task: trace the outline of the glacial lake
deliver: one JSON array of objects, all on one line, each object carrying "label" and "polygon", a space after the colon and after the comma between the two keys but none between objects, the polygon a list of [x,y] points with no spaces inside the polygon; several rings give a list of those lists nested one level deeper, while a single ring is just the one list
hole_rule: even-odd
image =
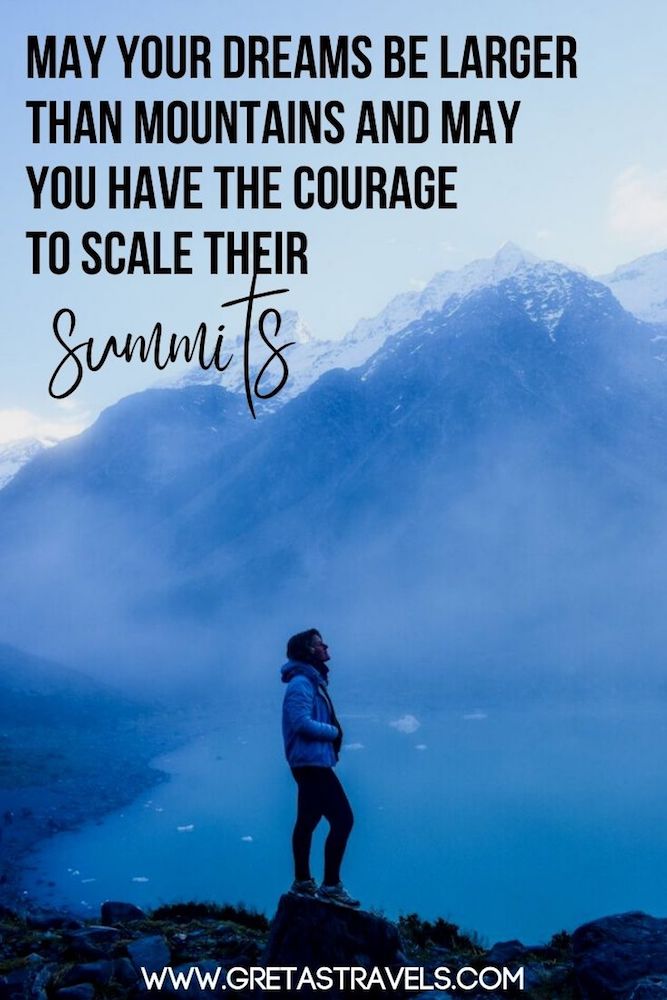
[{"label": "glacial lake", "polygon": [[[343,871],[344,882],[368,909],[381,910],[390,918],[413,911],[430,920],[439,915],[481,935],[486,943],[518,937],[529,945],[601,915],[641,908],[660,917],[667,914],[667,795],[665,789],[667,726],[662,703],[636,706],[559,707],[542,711],[476,707],[423,714],[409,708],[341,715],[347,740],[338,771],[353,806],[356,819]],[[103,899],[129,900],[145,908],[180,899],[243,903],[271,914],[292,879],[290,839],[295,807],[295,785],[282,756],[279,728],[263,714],[256,722],[229,722],[155,761],[170,777],[124,810],[44,842],[32,856],[23,887],[33,902],[95,913]],[[320,877],[323,831],[314,841],[313,872]]]}]

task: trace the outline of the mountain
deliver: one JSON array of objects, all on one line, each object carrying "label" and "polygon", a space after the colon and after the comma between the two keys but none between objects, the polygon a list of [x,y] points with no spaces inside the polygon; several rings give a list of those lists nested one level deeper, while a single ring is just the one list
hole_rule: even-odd
[{"label": "mountain", "polygon": [[624,308],[647,322],[660,323],[667,323],[667,250],[645,256],[619,267],[610,274],[603,276],[598,279],[609,287]]},{"label": "mountain", "polygon": [[[325,372],[337,368],[349,370],[364,364],[381,348],[387,339],[431,312],[440,312],[449,300],[466,296],[478,289],[495,286],[511,277],[530,279],[536,268],[546,269],[553,277],[571,269],[557,262],[543,261],[512,243],[507,241],[493,257],[474,261],[460,269],[440,272],[420,291],[409,291],[395,296],[382,311],[373,317],[360,320],[342,339],[323,341],[314,337],[296,312],[289,311],[284,314],[280,337],[282,341],[295,341],[295,346],[286,353],[291,374],[287,384],[269,405],[270,409],[276,408],[302,392]],[[612,274],[596,279],[609,288],[625,309],[647,322],[658,323],[667,322],[667,251],[645,257],[619,268]],[[242,340],[238,339],[228,345],[236,360],[223,375],[197,369],[165,384],[173,387],[202,384],[219,384],[233,392],[243,392]],[[555,311],[550,321],[555,325],[558,317]],[[549,308],[539,302],[535,308]],[[258,368],[257,362],[252,368],[255,375]]]},{"label": "mountain", "polygon": [[[288,349],[285,354],[289,364],[290,376],[284,388],[271,402],[264,404],[264,408],[273,409],[301,392],[329,367],[336,367],[337,346],[335,342],[317,340],[298,314],[290,309],[281,314],[281,325],[276,340],[278,344],[294,343],[296,349]],[[244,350],[244,336],[238,336],[225,343],[226,356],[232,354],[232,360],[228,368],[222,373],[214,371],[204,371],[198,367],[190,369],[184,374],[164,381],[160,384],[167,389],[201,385],[219,385],[232,392],[241,394],[245,393],[243,364]],[[251,355],[251,369],[254,378],[257,374],[260,366],[265,359],[265,351],[258,360],[256,353]],[[256,326],[251,332],[251,344],[256,345],[259,337]],[[263,391],[272,387],[268,376]]]},{"label": "mountain", "polygon": [[[363,319],[341,340],[320,340],[315,338],[296,312],[288,310],[283,314],[279,342],[293,341],[295,346],[286,352],[290,374],[287,384],[268,406],[273,410],[301,393],[325,372],[338,368],[349,370],[364,364],[384,343],[387,338],[431,311],[439,311],[450,297],[465,295],[481,287],[494,285],[516,273],[528,270],[540,261],[512,243],[505,243],[494,257],[475,261],[459,270],[438,273],[421,292],[411,291],[396,295],[381,312],[371,319]],[[238,338],[227,345],[234,360],[223,374],[197,369],[163,383],[167,387],[180,387],[189,385],[218,384],[233,392],[243,393],[243,340]],[[259,361],[252,366],[253,375],[257,373]],[[253,333],[253,341],[257,340],[256,329]]]},{"label": "mountain", "polygon": [[[411,291],[396,295],[376,317],[362,319],[341,340],[321,340],[315,337],[297,313],[289,310],[283,313],[279,341],[295,343],[285,354],[289,367],[289,378],[281,393],[261,404],[261,412],[270,413],[301,393],[326,372],[338,368],[349,370],[366,363],[388,338],[430,312],[441,310],[449,299],[464,296],[480,288],[493,286],[514,275],[530,274],[537,265],[549,267],[555,275],[563,265],[544,262],[508,241],[493,257],[474,261],[458,270],[440,272],[420,291]],[[667,322],[667,251],[646,257],[617,269],[613,274],[597,279],[609,287],[627,310],[650,322]],[[237,336],[224,346],[234,359],[223,374],[193,366],[183,374],[162,380],[157,386],[170,389],[206,385],[219,385],[233,393],[244,394],[243,339]],[[54,444],[52,439],[28,439],[0,446],[0,490],[19,469],[44,447]],[[254,378],[266,356],[259,352],[251,355],[251,370]],[[268,374],[262,390],[269,390],[275,382]],[[252,333],[252,344],[259,343],[256,327]]]},{"label": "mountain", "polygon": [[652,344],[658,329],[628,314],[604,285],[560,264],[532,260],[508,250],[506,269],[490,261],[484,276],[431,291],[432,310],[411,299],[417,318],[398,329],[359,368],[331,370],[263,420],[251,421],[242,398],[213,384],[142,392],[108,409],[90,430],[35,459],[0,493],[0,548],[4,567],[0,599],[6,611],[5,638],[18,644],[28,636],[74,663],[85,658],[118,677],[218,674],[220,663],[243,664],[242,677],[263,677],[267,655],[304,621],[333,625],[350,660],[362,657],[365,677],[439,683],[444,661],[489,684],[542,683],[546,675],[629,676],[638,661],[650,678],[658,676],[666,630],[655,613],[667,582],[666,470],[662,461],[667,427],[666,371]]},{"label": "mountain", "polygon": [[372,354],[387,337],[404,328],[430,311],[439,311],[448,299],[454,296],[464,296],[481,287],[495,285],[518,272],[533,268],[539,263],[539,259],[510,242],[506,242],[492,258],[476,260],[458,270],[439,272],[420,292],[412,291],[398,295],[374,318],[361,320],[345,338],[349,346],[370,341],[373,346]]},{"label": "mountain", "polygon": [[54,662],[37,657],[0,642],[0,721],[5,728],[10,725],[37,726],[46,724],[50,727],[71,724],[74,718],[89,719],[94,712],[101,721],[103,713],[111,715],[138,711],[138,706],[124,698],[117,690],[93,680],[84,674]]}]

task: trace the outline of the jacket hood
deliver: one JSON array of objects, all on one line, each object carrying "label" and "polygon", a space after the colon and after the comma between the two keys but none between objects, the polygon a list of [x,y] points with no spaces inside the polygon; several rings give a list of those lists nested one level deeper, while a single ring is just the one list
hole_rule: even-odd
[{"label": "jacket hood", "polygon": [[300,674],[305,676],[315,683],[320,683],[327,684],[327,679],[316,668],[309,664],[300,661],[292,660],[288,660],[281,668],[281,679],[283,683],[287,683],[295,676]]}]

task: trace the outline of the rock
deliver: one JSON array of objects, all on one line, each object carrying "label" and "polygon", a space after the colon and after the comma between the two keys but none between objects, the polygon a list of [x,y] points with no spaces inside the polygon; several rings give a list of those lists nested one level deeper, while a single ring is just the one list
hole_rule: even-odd
[{"label": "rock", "polygon": [[[185,977],[190,976],[190,984],[188,988],[175,989],[170,978],[166,976],[161,992],[171,996],[176,996],[180,998],[200,998],[204,995],[214,992],[221,993],[220,983],[225,982],[221,973],[216,973],[218,967],[225,964],[209,959],[201,959],[194,963],[189,963],[178,966],[173,969],[174,977],[181,975]],[[209,987],[206,991],[201,989],[197,975],[190,973],[194,964],[199,971],[199,976],[204,977],[207,973],[212,977],[213,981],[217,981],[218,985],[216,991]]]},{"label": "rock", "polygon": [[114,946],[121,936],[120,931],[115,928],[103,926],[91,925],[80,929],[66,932],[64,938],[68,946],[69,953],[76,959],[92,959],[103,958],[109,955]]},{"label": "rock", "polygon": [[645,978],[640,981],[635,988],[631,996],[630,1000],[667,1000],[667,975],[658,975]]},{"label": "rock", "polygon": [[574,971],[583,1000],[630,1000],[640,980],[667,973],[667,919],[656,918],[641,912],[631,912],[597,919],[578,928],[572,936]]},{"label": "rock", "polygon": [[66,970],[61,979],[62,985],[66,987],[82,984],[92,984],[107,985],[113,976],[114,968],[114,962],[106,960],[101,960],[93,962],[77,964]]},{"label": "rock", "polygon": [[397,928],[385,919],[366,912],[302,897],[283,895],[271,925],[268,942],[262,957],[261,965],[302,967],[363,965],[389,966],[400,965],[398,955],[403,950]]},{"label": "rock", "polygon": [[118,923],[123,923],[135,920],[146,919],[146,914],[138,907],[131,903],[115,901],[106,901],[102,904],[101,911],[101,919],[103,924],[110,925],[114,925]]},{"label": "rock", "polygon": [[127,950],[133,965],[138,973],[143,966],[148,972],[160,971],[166,966],[170,964],[170,952],[164,937],[160,935],[141,937],[127,945]]},{"label": "rock", "polygon": [[520,963],[525,959],[527,952],[527,948],[518,940],[514,939],[508,941],[495,943],[485,955],[485,961],[488,965],[501,966],[510,963]]},{"label": "rock", "polygon": [[53,964],[46,964],[42,956],[32,953],[24,958],[20,967],[0,976],[0,999],[5,1000],[46,1000],[47,996],[46,988],[51,977],[57,970],[57,966]]},{"label": "rock", "polygon": [[[523,988],[529,996],[535,991],[543,987],[548,980],[548,977],[543,966],[539,965],[526,963],[522,965],[524,971],[523,978]],[[513,962],[510,967],[514,970],[523,964],[520,962]]]},{"label": "rock", "polygon": [[136,983],[138,978],[137,972],[130,959],[123,957],[113,961],[113,978],[122,985],[126,986],[130,986]]},{"label": "rock", "polygon": [[574,996],[574,978],[570,964],[559,964],[561,965],[552,966],[545,970],[545,977],[541,986],[542,992],[541,996],[554,998],[563,997],[570,997]]},{"label": "rock", "polygon": [[525,963],[530,961],[549,962],[559,959],[561,953],[555,948],[549,945],[524,945],[519,940],[513,939],[508,941],[495,943],[485,955],[485,959],[489,964],[500,965],[511,963]]},{"label": "rock", "polygon": [[48,995],[47,989],[52,978],[58,968],[57,964],[42,964],[36,974],[31,986],[31,1000],[47,1000]]},{"label": "rock", "polygon": [[94,986],[88,983],[82,983],[78,985],[62,988],[56,991],[55,996],[58,1000],[93,1000],[95,994],[95,990]]},{"label": "rock", "polygon": [[35,972],[28,967],[20,967],[0,976],[0,997],[4,1000],[26,1000],[30,995],[31,987]]}]

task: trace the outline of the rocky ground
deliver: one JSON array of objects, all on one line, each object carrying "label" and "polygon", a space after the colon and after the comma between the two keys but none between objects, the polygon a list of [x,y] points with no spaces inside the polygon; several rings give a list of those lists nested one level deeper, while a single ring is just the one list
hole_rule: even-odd
[{"label": "rocky ground", "polygon": [[[5,1000],[132,1000],[147,993],[143,973],[160,972],[166,965],[186,976],[195,965],[200,975],[236,969],[234,996],[265,995],[244,987],[244,969],[291,966],[299,976],[303,967],[354,967],[369,975],[372,967],[397,977],[405,967],[417,970],[422,984],[407,992],[399,986],[389,989],[389,995],[431,997],[436,969],[446,967],[453,973],[464,967],[479,972],[490,966],[524,970],[523,990],[468,990],[463,994],[474,999],[519,996],[534,1000],[664,1000],[667,996],[667,922],[638,912],[606,917],[578,928],[571,937],[562,933],[545,946],[527,946],[517,941],[500,942],[485,950],[446,921],[424,922],[415,915],[402,918],[396,926],[377,914],[351,910],[308,899],[283,895],[271,924],[263,915],[242,909],[197,903],[171,905],[146,914],[129,903],[105,902],[97,922],[84,922],[58,912],[0,910],[0,996]],[[387,996],[387,990],[328,989],[326,997]],[[176,990],[166,978],[161,992],[198,997],[203,992],[192,974],[189,987]],[[313,991],[277,988],[273,996],[307,995]]]}]

